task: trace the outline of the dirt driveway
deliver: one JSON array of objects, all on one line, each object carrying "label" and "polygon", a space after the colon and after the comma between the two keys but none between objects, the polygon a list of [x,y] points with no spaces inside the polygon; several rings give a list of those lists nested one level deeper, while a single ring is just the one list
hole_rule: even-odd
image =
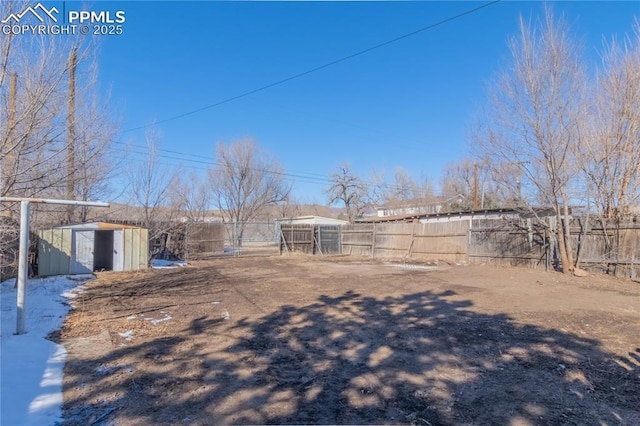
[{"label": "dirt driveway", "polygon": [[300,256],[249,256],[200,262],[181,269],[147,271],[127,274],[103,273],[90,283],[68,318],[59,336],[70,351],[64,374],[64,414],[68,425],[253,424],[500,424],[640,424],[640,284],[601,277],[578,278],[524,269],[464,266],[433,269],[417,266],[409,268],[350,258],[325,259]]}]

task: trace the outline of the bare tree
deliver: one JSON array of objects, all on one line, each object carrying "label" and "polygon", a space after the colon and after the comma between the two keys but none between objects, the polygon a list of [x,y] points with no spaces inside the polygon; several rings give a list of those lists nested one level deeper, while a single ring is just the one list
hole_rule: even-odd
[{"label": "bare tree", "polygon": [[490,158],[485,157],[470,158],[464,157],[456,162],[445,165],[441,182],[441,190],[444,198],[455,200],[443,207],[448,211],[495,208],[516,208],[521,206],[521,178],[519,170],[516,165],[509,163],[493,164]]},{"label": "bare tree", "polygon": [[387,191],[384,197],[389,201],[405,201],[417,198],[419,189],[417,184],[413,177],[401,167],[399,166],[394,169],[394,177],[392,183],[387,187]]},{"label": "bare tree", "polygon": [[386,203],[409,201],[421,201],[429,198],[433,196],[433,188],[426,178],[419,182],[410,173],[400,166],[396,166],[391,182],[385,182],[381,184],[382,190],[382,197]]},{"label": "bare tree", "polygon": [[329,198],[329,205],[341,201],[344,205],[347,216],[347,220],[351,223],[363,214],[365,209],[369,203],[369,198],[367,185],[357,176],[351,170],[349,164],[342,164],[333,171],[330,178],[331,184],[327,190],[327,194]]},{"label": "bare tree", "polygon": [[588,128],[588,136],[585,141],[581,159],[587,178],[587,183],[598,213],[605,219],[619,219],[631,213],[631,207],[640,205],[640,24],[636,21],[633,37],[629,37],[621,43],[614,40],[605,46],[603,56],[603,66],[598,75],[594,87],[592,114],[586,124]]},{"label": "bare tree", "polygon": [[277,214],[282,218],[292,218],[301,215],[302,211],[302,207],[300,202],[290,193],[283,202],[279,206],[279,210]]},{"label": "bare tree", "polygon": [[[30,196],[40,194],[57,183],[52,177],[61,176],[64,157],[64,145],[61,140],[65,130],[59,121],[64,116],[65,108],[63,83],[67,68],[63,48],[46,38],[34,37],[2,37],[1,43],[3,63],[0,69],[0,100],[5,107],[0,117],[0,166],[2,177],[0,184],[0,195]],[[3,83],[9,81],[8,85]]]},{"label": "bare tree", "polygon": [[139,162],[133,162],[129,168],[129,180],[130,196],[133,203],[141,209],[141,217],[143,224],[149,231],[149,240],[158,239],[166,231],[166,223],[173,219],[174,210],[170,204],[170,191],[176,179],[176,173],[159,163],[157,148],[157,135],[150,131],[146,135],[148,150],[147,158]]},{"label": "bare tree", "polygon": [[467,158],[463,158],[458,162],[446,164],[444,168],[441,180],[441,190],[442,196],[446,199],[453,199],[459,196],[454,203],[444,206],[444,210],[457,211],[470,210],[472,207],[474,162]]},{"label": "bare tree", "polygon": [[242,246],[242,239],[246,223],[257,218],[265,208],[275,205],[285,200],[291,189],[291,184],[284,179],[283,169],[277,160],[258,148],[257,144],[251,140],[235,141],[229,145],[217,145],[216,165],[209,173],[214,203],[218,206],[225,221],[236,225],[235,242],[238,246]]},{"label": "bare tree", "polygon": [[535,26],[528,24],[521,18],[519,35],[510,40],[509,45],[512,57],[512,64],[500,74],[491,91],[489,112],[481,141],[484,154],[491,158],[494,164],[510,164],[517,168],[522,178],[522,190],[531,194],[529,201],[530,206],[540,203],[554,208],[558,225],[555,230],[563,272],[568,273],[574,268],[569,229],[569,207],[577,181],[578,169],[575,154],[582,144],[581,119],[585,114],[583,100],[586,80],[578,53],[578,45],[570,39],[566,22],[555,19],[551,11],[546,8],[544,22],[537,22]]},{"label": "bare tree", "polygon": [[211,189],[209,183],[199,175],[195,173],[191,173],[183,177],[178,175],[173,183],[171,190],[171,196],[174,200],[172,204],[192,222],[204,222],[212,200]]},{"label": "bare tree", "polygon": [[[99,186],[106,177],[97,173],[96,164],[104,165],[106,161],[92,159],[102,156],[115,131],[103,102],[98,102],[98,90],[95,84],[95,46],[87,37],[55,37],[44,35],[23,36],[3,35],[0,39],[0,104],[4,106],[0,111],[0,195],[27,196],[67,196],[75,198],[79,195],[90,192],[79,188],[91,179]],[[28,2],[9,0],[0,3],[0,16],[7,16],[12,12],[19,12],[28,6]],[[94,104],[101,106],[90,111],[88,105]],[[34,206],[34,213],[42,207]],[[87,170],[81,170],[86,164]],[[60,208],[56,214],[60,217]]]}]

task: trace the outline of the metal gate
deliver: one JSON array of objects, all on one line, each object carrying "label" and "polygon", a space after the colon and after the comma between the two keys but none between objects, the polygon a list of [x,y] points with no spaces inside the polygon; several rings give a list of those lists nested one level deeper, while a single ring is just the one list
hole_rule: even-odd
[{"label": "metal gate", "polygon": [[341,254],[341,225],[322,225],[300,224],[282,224],[280,227],[280,251],[299,251],[312,254],[327,255],[334,255]]},{"label": "metal gate", "polygon": [[341,248],[341,225],[318,225],[315,232],[317,247],[317,253],[321,255],[337,255],[342,253]]}]

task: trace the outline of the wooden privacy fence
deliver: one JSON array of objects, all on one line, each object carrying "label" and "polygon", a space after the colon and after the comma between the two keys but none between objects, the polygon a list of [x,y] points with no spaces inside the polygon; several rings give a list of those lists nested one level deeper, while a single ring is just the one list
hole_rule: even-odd
[{"label": "wooden privacy fence", "polygon": [[509,220],[472,220],[469,232],[469,263],[490,263],[515,266],[540,267],[551,268],[551,256],[554,250],[544,226],[534,223],[531,219]]},{"label": "wooden privacy fence", "polygon": [[581,219],[573,219],[571,229],[572,245],[576,256],[580,250],[580,260],[583,267],[588,269],[599,268],[613,275],[634,278],[640,278],[640,222],[636,221],[617,223],[608,223],[599,221],[588,223]]},{"label": "wooden privacy fence", "polygon": [[342,227],[342,253],[387,258],[401,257],[406,258],[415,257],[436,259],[455,262],[467,260],[469,221],[453,221],[438,223],[382,223],[346,225]]},{"label": "wooden privacy fence", "polygon": [[[331,241],[340,240],[342,254],[386,258],[415,258],[453,262],[486,263],[537,268],[560,269],[559,255],[554,236],[555,217],[543,217],[541,222],[531,217],[521,218],[473,219],[425,223],[368,223],[345,225],[336,228],[338,235],[331,236]],[[581,269],[602,270],[614,275],[635,278],[640,276],[640,222],[607,224],[592,221],[589,226],[584,219],[573,218],[571,229],[571,239],[574,258],[579,258]],[[324,243],[318,244],[318,233],[309,225],[289,225],[282,228],[281,249],[317,253]]]}]

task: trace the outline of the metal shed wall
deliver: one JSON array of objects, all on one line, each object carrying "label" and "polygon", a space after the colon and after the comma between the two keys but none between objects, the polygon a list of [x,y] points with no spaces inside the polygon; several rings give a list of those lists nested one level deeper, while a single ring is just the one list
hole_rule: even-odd
[{"label": "metal shed wall", "polygon": [[39,232],[38,263],[38,273],[40,276],[61,275],[69,273],[70,263],[72,252],[72,229],[50,229]]},{"label": "metal shed wall", "polygon": [[124,240],[123,247],[124,251],[123,256],[123,270],[133,270],[146,269],[148,265],[148,230],[143,228],[125,228],[123,231],[123,236]]}]

